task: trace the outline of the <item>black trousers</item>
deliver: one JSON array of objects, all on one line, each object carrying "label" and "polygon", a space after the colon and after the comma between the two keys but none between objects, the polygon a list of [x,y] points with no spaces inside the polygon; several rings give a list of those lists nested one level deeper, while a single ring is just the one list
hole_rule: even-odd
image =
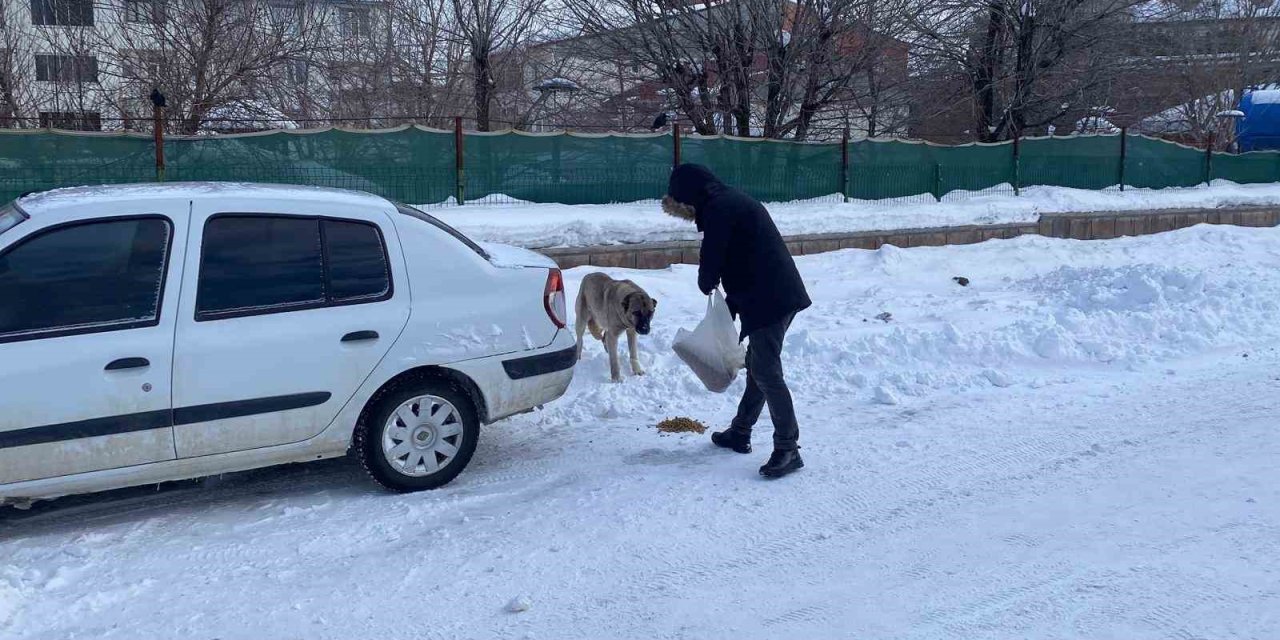
[{"label": "black trousers", "polygon": [[774,428],[774,447],[778,450],[793,450],[798,448],[797,442],[799,433],[792,398],[785,381],[780,356],[785,335],[795,315],[791,314],[777,322],[750,333],[747,354],[747,386],[730,429],[749,434],[761,415],[763,408],[767,403]]}]

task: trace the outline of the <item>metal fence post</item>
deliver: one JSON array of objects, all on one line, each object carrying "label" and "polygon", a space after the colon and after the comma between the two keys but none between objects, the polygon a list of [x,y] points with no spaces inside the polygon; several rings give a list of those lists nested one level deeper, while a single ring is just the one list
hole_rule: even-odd
[{"label": "metal fence post", "polygon": [[1015,196],[1020,196],[1021,186],[1020,157],[1020,143],[1021,133],[1020,130],[1015,132],[1012,144],[1013,180],[1013,187]]},{"label": "metal fence post", "polygon": [[673,169],[681,164],[681,126],[677,121],[673,126]]},{"label": "metal fence post", "polygon": [[845,203],[849,203],[849,181],[850,177],[849,164],[849,145],[850,131],[847,125],[843,131],[841,143],[841,194]]},{"label": "metal fence post", "polygon": [[1212,177],[1213,151],[1215,140],[1214,132],[1210,130],[1206,151],[1204,165],[1204,178],[1203,182],[1207,185],[1211,182]]},{"label": "metal fence post", "polygon": [[1124,192],[1126,178],[1125,174],[1127,161],[1127,127],[1122,127],[1120,131],[1120,144],[1118,174],[1118,182],[1120,191]]},{"label": "metal fence post", "polygon": [[563,142],[569,135],[567,127],[560,135],[554,138],[549,138],[552,143],[552,176],[553,186],[557,194],[560,193],[563,180],[562,161],[562,148]]},{"label": "metal fence post", "polygon": [[933,177],[932,194],[937,201],[941,202],[941,184],[942,180],[941,175],[941,164],[935,159],[933,163]]},{"label": "metal fence post", "polygon": [[455,169],[455,196],[457,204],[461,206],[465,203],[465,183],[464,160],[464,138],[461,117],[455,117],[454,122]]},{"label": "metal fence post", "polygon": [[162,99],[153,104],[153,122],[154,136],[156,175],[156,182],[165,182],[164,130],[164,106],[159,103],[163,101]]}]

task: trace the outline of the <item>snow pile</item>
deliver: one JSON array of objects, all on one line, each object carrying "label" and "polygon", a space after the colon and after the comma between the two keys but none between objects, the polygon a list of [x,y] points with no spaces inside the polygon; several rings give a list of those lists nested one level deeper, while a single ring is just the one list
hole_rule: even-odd
[{"label": "snow pile", "polygon": [[[406,636],[405,602],[419,636],[446,638],[827,638],[834,634],[860,638],[1272,638],[1274,634],[1275,559],[1280,553],[1280,439],[1275,435],[1280,328],[1280,229],[1202,226],[1159,235],[1093,242],[1026,237],[967,246],[837,252],[797,259],[815,305],[797,317],[783,354],[800,422],[805,471],[769,484],[755,473],[768,454],[769,417],[762,416],[751,457],[715,449],[702,433],[662,434],[652,426],[667,415],[689,416],[718,431],[733,416],[741,379],[725,395],[709,393],[670,350],[676,328],[695,324],[707,309],[690,266],[661,271],[607,270],[632,279],[661,301],[651,335],[639,338],[646,375],[611,384],[603,347],[591,338],[567,396],[538,411],[485,427],[469,469],[441,490],[398,496],[375,489],[352,460],[335,460],[37,504],[31,511],[0,511],[0,637],[17,640],[59,638],[390,638]],[[565,272],[570,296],[591,268]]]},{"label": "snow pile", "polygon": [[[1092,243],[1029,236],[968,246],[903,249],[887,246],[875,251],[850,250],[807,257],[799,261],[816,306],[799,315],[784,347],[789,378],[807,393],[844,394],[856,402],[895,405],[910,398],[1065,381],[1085,370],[1139,371],[1159,361],[1187,357],[1280,334],[1280,291],[1265,275],[1275,265],[1268,246],[1280,239],[1280,231],[1204,225],[1170,234]],[[723,397],[708,396],[669,351],[675,328],[695,323],[705,303],[694,291],[695,266],[677,266],[664,271],[615,271],[613,276],[630,278],[663,300],[653,334],[642,342],[642,361],[650,376],[620,386],[598,384],[608,365],[601,345],[588,342],[582,367],[568,398],[547,408],[545,420],[614,419],[659,407],[680,411],[696,404],[728,418],[745,382],[738,380]],[[566,273],[571,295],[581,277],[594,269],[578,268]],[[952,279],[963,274],[972,284],[963,288]]]},{"label": "snow pile", "polygon": [[[1280,184],[1241,185],[1217,180],[1211,186],[1155,190],[1131,188],[1096,191],[1055,187],[1026,187],[1018,197],[1007,184],[984,191],[949,193],[938,203],[928,196],[881,201],[855,201],[845,204],[835,197],[809,201],[769,204],[769,209],[781,231],[786,235],[1024,222],[1035,222],[1041,214],[1077,212],[1268,205],[1280,205]],[[657,201],[609,205],[509,204],[482,204],[432,209],[433,214],[475,239],[534,248],[688,240],[700,237],[693,225],[663,214]]]},{"label": "snow pile", "polygon": [[0,633],[6,629],[20,608],[22,595],[19,589],[21,582],[18,568],[11,565],[0,566]]}]

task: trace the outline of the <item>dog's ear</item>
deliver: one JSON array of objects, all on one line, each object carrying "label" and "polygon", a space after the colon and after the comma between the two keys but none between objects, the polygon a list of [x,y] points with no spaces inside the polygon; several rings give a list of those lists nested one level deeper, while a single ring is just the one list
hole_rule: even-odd
[{"label": "dog's ear", "polygon": [[624,312],[630,312],[630,305],[632,298],[637,294],[633,293],[629,293],[623,296],[621,300],[621,305]]},{"label": "dog's ear", "polygon": [[656,298],[651,298],[653,305],[654,309],[655,307],[655,310],[658,305],[658,299]]}]

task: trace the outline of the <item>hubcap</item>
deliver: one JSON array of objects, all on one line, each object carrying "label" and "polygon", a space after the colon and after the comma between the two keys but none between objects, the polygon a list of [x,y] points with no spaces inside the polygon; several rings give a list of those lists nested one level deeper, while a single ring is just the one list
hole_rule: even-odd
[{"label": "hubcap", "polygon": [[463,433],[461,418],[454,406],[445,399],[430,395],[423,395],[409,400],[401,404],[388,419],[383,433],[382,444],[384,455],[388,463],[397,471],[405,475],[419,477],[431,475],[447,465],[456,457],[462,443]]}]

